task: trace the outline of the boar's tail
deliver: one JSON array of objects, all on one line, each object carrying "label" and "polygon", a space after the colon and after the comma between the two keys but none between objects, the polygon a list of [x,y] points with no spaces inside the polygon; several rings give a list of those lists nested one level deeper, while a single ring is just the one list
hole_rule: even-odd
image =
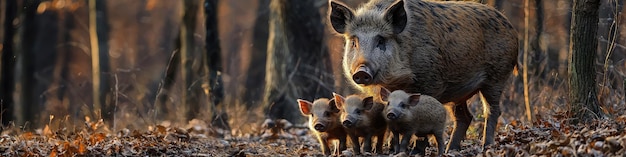
[{"label": "boar's tail", "polygon": [[513,73],[514,77],[517,77],[519,74],[519,68],[517,68],[521,66],[517,65],[515,67],[514,65]]},{"label": "boar's tail", "polygon": [[519,69],[523,67],[521,63],[518,61],[516,63],[515,61],[515,66],[513,68],[513,76],[517,77],[518,74],[519,76],[519,71],[521,70],[525,70],[523,69]]}]

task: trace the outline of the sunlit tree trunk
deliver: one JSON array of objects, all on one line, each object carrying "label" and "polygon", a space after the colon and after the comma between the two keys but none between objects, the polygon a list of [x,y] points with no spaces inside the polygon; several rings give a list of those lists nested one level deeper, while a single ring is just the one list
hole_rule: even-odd
[{"label": "sunlit tree trunk", "polygon": [[13,95],[15,87],[14,75],[16,60],[15,62],[14,45],[13,40],[15,33],[15,27],[13,21],[17,15],[17,2],[13,0],[0,2],[3,5],[2,12],[4,18],[3,25],[3,33],[2,31],[3,38],[3,42],[0,48],[0,65],[0,88],[0,104],[1,108],[0,112],[2,117],[2,125],[8,125],[10,121],[14,119],[13,115],[14,115],[13,109],[14,107]]},{"label": "sunlit tree trunk", "polygon": [[328,51],[324,41],[324,26],[322,23],[322,17],[319,11],[320,4],[327,4],[322,2],[314,0],[302,0],[298,1],[280,0],[272,0],[270,3],[270,31],[267,54],[266,76],[265,81],[266,81],[264,101],[269,118],[283,118],[292,121],[299,121],[303,120],[296,104],[295,100],[299,98],[310,100],[323,97],[329,97],[334,87],[334,83]]},{"label": "sunlit tree trunk", "polygon": [[569,88],[570,114],[574,119],[574,123],[584,122],[602,116],[602,113],[599,106],[597,98],[596,75],[595,63],[598,41],[596,36],[598,27],[598,9],[600,4],[600,0],[575,0],[573,5],[572,22],[570,40],[570,53],[568,73],[569,81]]},{"label": "sunlit tree trunk", "polygon": [[114,126],[113,117],[115,110],[111,100],[111,92],[109,59],[108,46],[108,26],[106,14],[106,1],[90,0],[89,3],[89,26],[91,48],[92,66],[93,94],[93,99],[94,111],[99,113],[99,117],[105,120],[109,126]]},{"label": "sunlit tree trunk", "polygon": [[525,0],[524,3],[524,11],[525,15],[524,20],[525,27],[524,32],[524,42],[523,63],[523,69],[522,67],[523,73],[523,84],[524,92],[523,90],[524,97],[524,101],[526,109],[527,120],[532,124],[532,110],[530,104],[529,88],[528,77],[528,71],[529,65],[528,67],[529,62],[528,59],[530,51],[529,48],[529,28],[530,30],[529,22],[530,16],[529,18],[530,12],[529,1],[532,1],[530,0]]}]

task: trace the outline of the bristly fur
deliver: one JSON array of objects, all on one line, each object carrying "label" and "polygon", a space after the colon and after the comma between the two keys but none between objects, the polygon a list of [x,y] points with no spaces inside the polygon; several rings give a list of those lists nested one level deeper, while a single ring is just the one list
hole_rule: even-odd
[{"label": "bristly fur", "polygon": [[[387,129],[387,125],[382,113],[384,106],[381,101],[376,100],[371,96],[351,95],[345,98],[339,94],[333,93],[337,107],[341,112],[341,121],[348,120],[354,123],[352,127],[346,129],[348,135],[353,142],[353,150],[356,154],[360,153],[360,146],[358,142],[358,138],[363,138],[363,152],[373,152],[372,147],[372,138],[377,137],[377,143],[375,148],[376,152],[381,153],[384,141],[385,133]],[[364,103],[371,103],[369,107]]]},{"label": "bristly fur", "polygon": [[[311,102],[304,100],[297,100],[300,105],[300,109],[304,116],[308,117],[309,121],[308,125],[310,129],[317,138],[321,148],[322,152],[326,155],[330,155],[330,146],[331,140],[339,140],[339,145],[336,154],[346,149],[346,144],[347,134],[345,130],[341,125],[339,121],[339,114],[335,107],[334,100],[325,98],[320,98],[311,103]],[[319,123],[326,127],[326,130],[322,132],[315,129],[314,125]],[[327,116],[326,113],[331,113]]]},{"label": "bristly fur", "polygon": [[[466,100],[479,93],[485,98],[483,114],[486,115],[483,146],[488,146],[494,142],[494,130],[501,112],[499,108],[499,99],[517,63],[518,51],[518,43],[517,32],[504,15],[492,7],[478,3],[465,2],[411,0],[372,0],[355,11],[331,0],[331,9],[330,22],[338,33],[342,34],[346,41],[342,64],[344,74],[356,88],[367,94],[376,93],[376,88],[381,86],[391,90],[402,90],[412,93],[420,93],[431,96],[443,103],[455,103],[455,129],[448,149],[460,149],[460,140],[464,138],[467,127],[473,118],[467,109]],[[360,69],[373,77],[363,84],[358,84],[350,78]]]},{"label": "bristly fur", "polygon": [[[397,90],[388,95],[388,103],[383,112],[385,115],[391,112],[398,113],[401,115],[398,120],[387,120],[390,129],[394,134],[394,139],[397,133],[398,134],[402,135],[403,140],[409,140],[412,135],[422,136],[433,135],[437,142],[439,156],[443,153],[445,148],[444,143],[443,136],[448,116],[448,112],[442,104],[433,97],[426,95],[419,95],[419,102],[411,102],[410,98],[412,94],[409,94],[401,90]],[[401,144],[399,150],[395,151],[406,151],[406,145]],[[393,141],[400,141],[399,138]]]}]

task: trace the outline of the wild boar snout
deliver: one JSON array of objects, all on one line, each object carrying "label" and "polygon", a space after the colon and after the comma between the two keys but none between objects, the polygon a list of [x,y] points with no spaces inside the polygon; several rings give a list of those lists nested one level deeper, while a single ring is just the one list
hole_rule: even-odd
[{"label": "wild boar snout", "polygon": [[319,123],[318,123],[314,125],[314,129],[320,132],[324,132],[326,128],[323,124]]},{"label": "wild boar snout", "polygon": [[387,114],[387,119],[391,120],[395,120],[398,119],[398,115],[394,114],[396,113],[390,112],[388,113]]},{"label": "wild boar snout", "polygon": [[366,65],[362,64],[352,76],[353,81],[358,84],[362,84],[367,85],[372,83],[373,77],[370,68],[369,69]]},{"label": "wild boar snout", "polygon": [[348,128],[350,128],[355,124],[350,120],[344,120],[342,123],[342,125]]}]

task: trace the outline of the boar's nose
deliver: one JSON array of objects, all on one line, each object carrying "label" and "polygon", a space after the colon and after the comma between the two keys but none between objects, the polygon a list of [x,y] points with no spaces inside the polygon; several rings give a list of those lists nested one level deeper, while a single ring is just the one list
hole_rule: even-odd
[{"label": "boar's nose", "polygon": [[399,118],[398,117],[396,114],[392,113],[388,113],[387,116],[387,118],[391,120],[395,120]]},{"label": "boar's nose", "polygon": [[366,85],[371,83],[372,81],[372,76],[370,71],[369,68],[364,65],[361,65],[359,68],[352,76],[353,81],[358,84],[364,84]]},{"label": "boar's nose", "polygon": [[315,130],[320,131],[324,131],[325,130],[325,126],[321,124],[315,124],[314,127]]},{"label": "boar's nose", "polygon": [[353,124],[351,121],[347,120],[346,120],[342,122],[343,126],[348,127],[346,128],[350,128],[354,125]]}]

